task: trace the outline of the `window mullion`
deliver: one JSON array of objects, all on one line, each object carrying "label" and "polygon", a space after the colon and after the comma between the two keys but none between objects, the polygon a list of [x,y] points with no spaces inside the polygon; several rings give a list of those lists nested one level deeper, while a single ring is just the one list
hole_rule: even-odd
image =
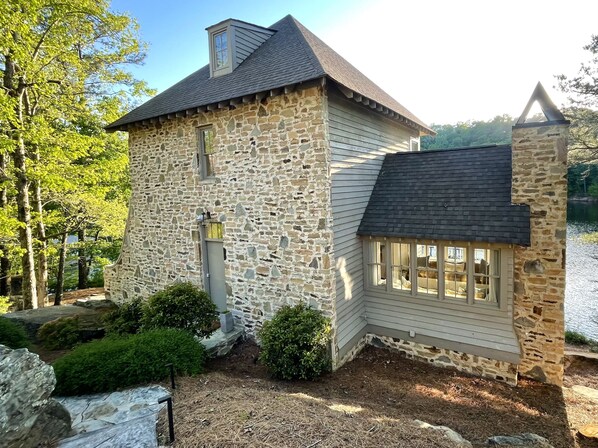
[{"label": "window mullion", "polygon": [[385,258],[386,280],[386,291],[390,293],[392,290],[393,281],[392,264],[391,255],[392,257],[391,249],[391,245],[385,238],[384,242],[385,246]]},{"label": "window mullion", "polygon": [[470,244],[465,251],[467,251],[466,255],[467,285],[467,303],[471,305],[475,303],[475,260],[474,249]]},{"label": "window mullion", "polygon": [[409,261],[411,269],[411,295],[416,297],[417,293],[417,284],[418,280],[417,263],[417,242],[411,242],[410,245],[410,256]]}]

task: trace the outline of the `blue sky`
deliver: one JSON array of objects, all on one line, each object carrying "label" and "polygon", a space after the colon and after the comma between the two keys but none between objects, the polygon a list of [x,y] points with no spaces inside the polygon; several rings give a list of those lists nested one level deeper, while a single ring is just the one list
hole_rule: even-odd
[{"label": "blue sky", "polygon": [[537,82],[541,81],[557,104],[563,104],[566,98],[554,89],[554,75],[561,73],[574,75],[587,54],[582,48],[598,30],[598,0],[503,0],[499,2],[468,0],[426,0],[410,1],[386,0],[298,1],[236,0],[216,1],[112,0],[112,10],[129,13],[139,21],[141,38],[149,44],[146,64],[133,70],[137,77],[145,80],[160,92],[208,62],[207,27],[230,17],[264,26],[268,26],[290,13],[371,79],[427,123],[450,123],[471,119],[489,119],[501,113],[519,114]]}]

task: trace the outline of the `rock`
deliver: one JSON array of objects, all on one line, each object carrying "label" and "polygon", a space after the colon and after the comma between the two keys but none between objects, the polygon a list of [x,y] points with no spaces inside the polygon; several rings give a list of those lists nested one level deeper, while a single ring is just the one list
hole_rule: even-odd
[{"label": "rock", "polygon": [[571,389],[576,393],[587,398],[598,401],[598,390],[593,388],[588,387],[579,385],[574,385]]},{"label": "rock", "polygon": [[92,297],[90,298],[77,299],[73,305],[94,310],[105,310],[110,311],[117,308],[117,305],[113,301],[103,298],[104,296],[102,295],[97,298]]},{"label": "rock", "polygon": [[50,397],[56,383],[54,372],[52,367],[42,362],[38,356],[25,349],[12,350],[0,344],[0,439],[5,446],[12,446],[24,448],[31,447],[57,440],[63,437],[70,431],[71,425],[70,415],[62,405]]},{"label": "rock", "polygon": [[530,433],[523,433],[523,434],[507,436],[494,436],[487,439],[486,445],[491,446],[521,447],[526,448],[554,448],[548,441],[548,440],[536,434]]},{"label": "rock", "polygon": [[456,444],[456,446],[464,448],[472,448],[472,444],[461,436],[460,434],[448,427],[444,426],[435,426],[425,422],[418,420],[414,420],[415,425],[420,428],[433,430],[441,432],[450,440]]},{"label": "rock", "polygon": [[236,325],[231,332],[223,333],[220,328],[214,332],[209,338],[200,340],[201,344],[205,347],[209,357],[219,357],[224,356],[229,353],[237,342],[244,337],[244,328]]}]

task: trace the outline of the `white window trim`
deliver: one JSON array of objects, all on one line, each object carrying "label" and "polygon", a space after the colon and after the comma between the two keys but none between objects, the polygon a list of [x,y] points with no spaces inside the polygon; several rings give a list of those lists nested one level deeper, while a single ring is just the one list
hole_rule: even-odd
[{"label": "white window trim", "polygon": [[[410,137],[409,149],[410,151],[417,152],[421,150],[421,146],[420,139],[419,137]],[[417,149],[414,149],[414,146],[417,145]]]},{"label": "white window trim", "polygon": [[[375,291],[385,290],[388,294],[399,297],[408,298],[411,303],[424,301],[428,303],[432,302],[459,305],[467,309],[476,308],[494,310],[507,311],[509,299],[508,284],[509,275],[508,271],[508,258],[512,256],[511,246],[498,244],[444,241],[432,240],[420,240],[389,238],[363,238],[364,262],[364,290]],[[393,282],[393,275],[391,267],[391,243],[411,244],[410,253],[416,253],[416,245],[423,244],[433,245],[437,246],[438,274],[438,295],[417,292],[417,274],[413,277],[416,281],[411,280],[411,292],[392,288]],[[473,264],[468,260],[473,260],[474,254],[474,248],[482,248],[500,250],[500,274],[498,303],[494,303],[475,300],[475,284]],[[445,246],[457,246],[466,248],[467,255],[467,296],[465,300],[444,295],[444,250]],[[370,244],[376,241],[384,242],[386,246],[386,285],[373,285],[370,276],[369,261]],[[417,257],[410,256],[411,273],[417,273]]]}]

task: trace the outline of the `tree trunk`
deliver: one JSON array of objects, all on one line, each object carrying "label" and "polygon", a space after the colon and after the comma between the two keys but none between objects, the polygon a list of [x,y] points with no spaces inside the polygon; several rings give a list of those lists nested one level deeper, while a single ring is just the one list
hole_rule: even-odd
[{"label": "tree trunk", "polygon": [[80,228],[78,231],[78,241],[79,245],[78,254],[78,289],[86,289],[88,286],[88,280],[89,268],[87,262],[86,252],[84,246],[86,233],[84,228]]},{"label": "tree trunk", "polygon": [[[9,296],[10,293],[9,288],[9,283],[11,263],[8,257],[8,246],[4,244],[0,244],[0,296]],[[2,185],[6,180],[7,162],[5,154],[0,153],[0,170],[2,173]],[[5,208],[8,203],[7,188],[3,185],[0,189],[0,208]]]},{"label": "tree trunk", "polygon": [[64,287],[64,275],[66,260],[67,245],[68,231],[65,231],[61,237],[61,245],[59,251],[59,260],[58,267],[56,288],[54,300],[54,306],[59,306],[61,303]]},{"label": "tree trunk", "polygon": [[23,280],[23,297],[25,309],[38,307],[35,267],[34,258],[29,193],[29,189],[30,183],[26,171],[26,152],[24,142],[21,134],[18,130],[18,136],[13,159],[16,173],[17,199],[18,220],[22,225],[19,231],[20,246],[23,252],[22,260]]},{"label": "tree trunk", "polygon": [[[35,180],[32,182],[33,190],[32,188],[35,211],[37,215],[37,221],[36,228],[37,238],[39,242],[39,251],[37,255],[38,264],[37,269],[37,291],[39,306],[44,306],[47,296],[48,269],[47,250],[47,244],[45,228],[43,217],[43,206],[41,194],[41,184],[39,180]],[[40,157],[39,152],[36,148],[33,158],[37,165],[40,161]]]}]

